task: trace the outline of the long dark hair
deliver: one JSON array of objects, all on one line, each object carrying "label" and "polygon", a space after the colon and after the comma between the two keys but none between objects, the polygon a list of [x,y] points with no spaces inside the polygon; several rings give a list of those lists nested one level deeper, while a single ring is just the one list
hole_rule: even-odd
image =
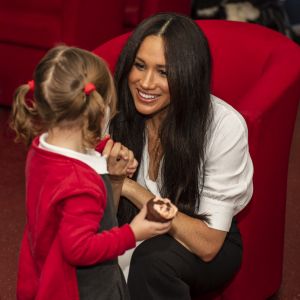
[{"label": "long dark hair", "polygon": [[[160,138],[164,152],[161,173],[162,185],[160,191],[163,197],[167,197],[177,205],[180,211],[207,221],[207,216],[196,214],[200,201],[205,176],[205,165],[204,160],[207,134],[212,116],[210,94],[211,68],[211,58],[207,40],[203,33],[195,22],[186,16],[171,13],[161,13],[147,19],[140,24],[129,38],[120,56],[116,66],[115,77],[119,102],[117,108],[119,112],[112,121],[110,127],[110,132],[114,139],[121,142],[133,151],[137,160],[141,160],[143,148],[145,141],[145,122],[148,117],[140,114],[136,109],[128,85],[128,76],[134,62],[138,49],[145,38],[150,35],[161,36],[164,42],[168,84],[171,99],[167,114],[160,129]],[[119,215],[123,221],[129,221],[133,214],[134,207],[126,201],[120,201]]]}]

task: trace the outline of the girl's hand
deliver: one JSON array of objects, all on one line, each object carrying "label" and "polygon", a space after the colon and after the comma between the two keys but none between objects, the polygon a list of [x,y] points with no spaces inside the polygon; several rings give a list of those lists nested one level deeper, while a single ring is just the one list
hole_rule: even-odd
[{"label": "girl's hand", "polygon": [[127,176],[132,176],[135,171],[137,166],[137,162],[134,157],[133,152],[126,147],[119,143],[118,142],[114,143],[112,139],[109,139],[106,144],[101,154],[107,158],[108,171],[110,175],[120,177],[124,179]]},{"label": "girl's hand", "polygon": [[146,219],[147,209],[146,205],[144,205],[138,215],[135,216],[135,217],[130,224],[132,230],[135,236],[137,242],[138,241],[145,240],[155,236],[160,235],[166,233],[170,230],[172,221],[164,223],[156,222],[149,221]]},{"label": "girl's hand", "polygon": [[102,151],[102,155],[107,158],[107,165],[110,176],[132,177],[137,168],[138,164],[137,160],[134,157],[133,152],[124,146],[120,143],[116,143],[108,136],[103,140],[105,145]]}]

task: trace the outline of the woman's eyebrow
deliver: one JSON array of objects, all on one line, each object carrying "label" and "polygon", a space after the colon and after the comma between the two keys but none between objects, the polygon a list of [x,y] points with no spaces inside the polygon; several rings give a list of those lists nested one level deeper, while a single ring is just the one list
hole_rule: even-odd
[{"label": "woman's eyebrow", "polygon": [[[141,58],[137,56],[136,57],[135,59],[145,64],[146,64],[144,60]],[[160,68],[166,68],[166,65],[162,64],[158,64],[157,67]]]},{"label": "woman's eyebrow", "polygon": [[145,63],[144,60],[137,56],[136,55],[136,60],[138,60],[144,63]]}]

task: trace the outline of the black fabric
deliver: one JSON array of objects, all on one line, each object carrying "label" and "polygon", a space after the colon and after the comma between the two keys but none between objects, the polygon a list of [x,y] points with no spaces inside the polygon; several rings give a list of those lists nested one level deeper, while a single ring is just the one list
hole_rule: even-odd
[{"label": "black fabric", "polygon": [[[114,260],[106,261],[93,266],[83,267],[77,267],[77,276],[80,298],[82,300],[128,300],[130,299],[124,276],[118,264],[117,258]],[[107,203],[103,217],[100,223],[99,232],[110,229],[113,227],[118,226],[115,210],[113,204],[113,196],[110,181],[108,175],[101,175],[106,187],[107,193]]]},{"label": "black fabric", "polygon": [[254,22],[259,24],[282,33],[283,34],[289,36],[291,35],[291,29],[287,15],[287,14],[283,5],[278,2],[280,1],[274,1],[271,0],[267,1],[263,1],[262,3],[258,3],[258,5],[257,6],[260,12],[259,18]]},{"label": "black fabric", "polygon": [[178,242],[168,235],[157,236],[144,242],[137,247],[132,256],[128,280],[128,284],[130,295],[132,300],[187,300],[191,299],[191,295],[196,295],[220,289],[231,279],[240,267],[242,256],[242,243],[240,234],[235,221],[233,221],[230,230],[220,251],[216,257],[210,262],[205,262],[188,250]]},{"label": "black fabric", "polygon": [[125,197],[121,197],[119,204],[117,215],[119,226],[121,226],[127,223],[130,223],[134,217],[138,214],[139,210],[133,203],[126,198]]}]

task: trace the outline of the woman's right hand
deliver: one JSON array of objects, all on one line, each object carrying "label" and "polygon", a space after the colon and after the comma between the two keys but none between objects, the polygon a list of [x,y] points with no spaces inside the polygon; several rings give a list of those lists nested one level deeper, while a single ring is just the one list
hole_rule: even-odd
[{"label": "woman's right hand", "polygon": [[140,241],[148,239],[157,235],[160,235],[166,233],[170,230],[172,221],[164,223],[150,221],[146,220],[147,208],[145,204],[140,211],[135,217],[130,224],[132,230],[135,236],[136,240],[136,241]]}]

